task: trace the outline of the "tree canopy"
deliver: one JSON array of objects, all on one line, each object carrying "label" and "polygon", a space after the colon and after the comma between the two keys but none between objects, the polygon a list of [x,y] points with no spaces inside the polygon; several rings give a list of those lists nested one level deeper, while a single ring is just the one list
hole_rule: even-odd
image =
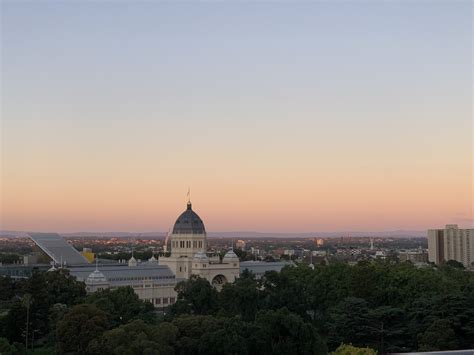
[{"label": "tree canopy", "polygon": [[140,300],[132,288],[107,289],[86,296],[84,284],[75,280],[64,270],[52,273],[35,272],[27,281],[16,281],[1,277],[0,305],[7,310],[0,314],[0,336],[7,339],[0,341],[4,353],[24,348],[28,313],[29,344],[41,343],[56,347],[58,353],[104,354],[256,354],[324,354],[328,353],[372,355],[376,353],[467,349],[474,348],[474,273],[466,271],[453,263],[419,268],[410,263],[375,261],[359,263],[353,266],[341,263],[326,265],[285,267],[280,273],[268,272],[258,281],[250,272],[244,272],[233,284],[225,284],[219,293],[207,280],[195,276],[177,285],[177,302],[166,309],[164,315],[158,314],[151,304]]}]

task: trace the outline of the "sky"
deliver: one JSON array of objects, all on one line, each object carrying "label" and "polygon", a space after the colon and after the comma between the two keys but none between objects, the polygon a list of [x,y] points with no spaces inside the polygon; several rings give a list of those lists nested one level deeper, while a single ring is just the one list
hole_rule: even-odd
[{"label": "sky", "polygon": [[471,1],[258,1],[161,2],[157,1],[5,1],[1,1],[1,230],[76,232],[81,231],[167,231],[185,208],[188,187],[195,211],[202,217],[208,231],[294,232],[420,230],[457,223],[462,227],[473,226],[472,9]]}]

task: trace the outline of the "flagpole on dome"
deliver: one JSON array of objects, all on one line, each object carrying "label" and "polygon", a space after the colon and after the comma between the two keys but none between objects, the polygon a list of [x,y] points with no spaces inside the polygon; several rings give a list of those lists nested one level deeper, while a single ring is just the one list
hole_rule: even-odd
[{"label": "flagpole on dome", "polygon": [[191,206],[190,193],[190,187],[188,187],[187,198],[188,202],[187,200],[187,205],[188,209],[191,209],[192,204]]}]

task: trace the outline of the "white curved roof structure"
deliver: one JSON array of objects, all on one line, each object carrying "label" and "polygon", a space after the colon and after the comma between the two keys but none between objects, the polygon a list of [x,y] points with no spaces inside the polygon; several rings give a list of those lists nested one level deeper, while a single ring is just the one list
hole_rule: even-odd
[{"label": "white curved roof structure", "polygon": [[66,265],[80,265],[89,264],[88,260],[82,255],[70,244],[62,237],[56,233],[28,233],[29,236],[41,250],[47,254],[56,264],[61,264],[61,262]]}]

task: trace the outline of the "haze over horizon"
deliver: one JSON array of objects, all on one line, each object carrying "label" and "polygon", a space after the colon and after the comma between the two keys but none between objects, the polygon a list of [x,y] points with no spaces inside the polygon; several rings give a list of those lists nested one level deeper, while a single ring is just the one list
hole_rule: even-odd
[{"label": "haze over horizon", "polygon": [[73,232],[84,230],[166,231],[185,208],[188,185],[194,210],[203,218],[207,231],[260,231],[273,232],[425,230],[456,222],[461,227],[473,227],[472,22],[472,2],[348,2],[255,3],[85,2],[1,2],[2,143],[0,229]]}]

